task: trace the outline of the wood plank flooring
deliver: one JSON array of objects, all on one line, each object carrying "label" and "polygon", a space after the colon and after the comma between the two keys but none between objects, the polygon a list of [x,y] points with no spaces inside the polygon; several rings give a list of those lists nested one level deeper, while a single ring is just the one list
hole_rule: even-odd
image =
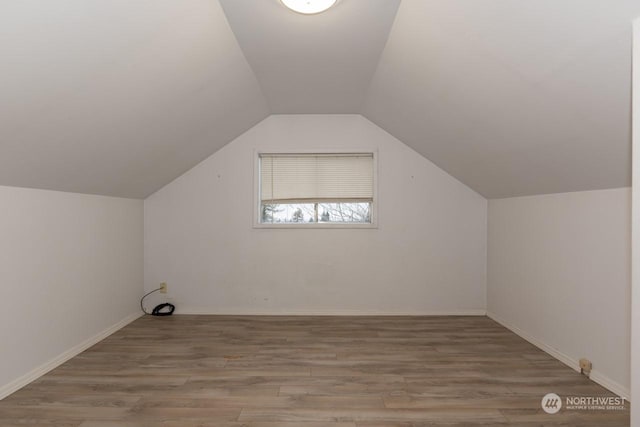
[{"label": "wood plank flooring", "polygon": [[130,427],[147,426],[180,427],[408,427],[445,426],[629,426],[629,409],[612,411],[563,410],[551,416],[540,409],[541,397],[550,391],[563,396],[613,396],[608,391],[575,372],[486,317],[333,317],[195,316],[180,315],[166,318],[143,317],[61,366],[0,402],[0,426]]}]

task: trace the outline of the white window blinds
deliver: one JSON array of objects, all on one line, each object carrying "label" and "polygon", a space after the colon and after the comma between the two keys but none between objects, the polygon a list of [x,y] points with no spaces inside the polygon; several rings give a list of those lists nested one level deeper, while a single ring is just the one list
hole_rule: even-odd
[{"label": "white window blinds", "polygon": [[342,201],[347,202],[372,201],[374,173],[373,168],[373,154],[260,154],[261,201],[273,203],[286,203],[312,201]]}]

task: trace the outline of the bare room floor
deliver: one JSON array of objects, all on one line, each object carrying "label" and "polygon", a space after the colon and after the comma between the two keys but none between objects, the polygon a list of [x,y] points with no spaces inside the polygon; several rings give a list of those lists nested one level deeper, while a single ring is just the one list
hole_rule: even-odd
[{"label": "bare room floor", "polygon": [[180,315],[167,318],[143,317],[43,377],[0,402],[0,425],[94,426],[257,427],[333,427],[514,426],[629,426],[628,404],[623,411],[564,410],[552,416],[540,409],[541,397],[550,391],[562,396],[611,396],[610,392],[577,373],[486,317],[303,317],[197,316]]}]

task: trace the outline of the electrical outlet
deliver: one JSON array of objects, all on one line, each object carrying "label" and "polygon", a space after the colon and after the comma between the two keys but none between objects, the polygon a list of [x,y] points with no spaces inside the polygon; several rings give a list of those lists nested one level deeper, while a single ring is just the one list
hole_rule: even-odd
[{"label": "electrical outlet", "polygon": [[163,283],[160,284],[160,293],[166,294],[167,292],[167,284],[163,282]]}]

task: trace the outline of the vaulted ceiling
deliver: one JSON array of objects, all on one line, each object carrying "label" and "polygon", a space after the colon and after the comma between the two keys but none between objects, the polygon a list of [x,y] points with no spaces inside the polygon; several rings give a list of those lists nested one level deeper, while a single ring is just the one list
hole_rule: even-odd
[{"label": "vaulted ceiling", "polygon": [[129,197],[147,197],[272,113],[361,113],[472,188],[489,198],[626,186],[630,184],[631,20],[640,15],[639,0],[342,0],[326,13],[310,16],[293,13],[274,0],[6,0],[0,4],[0,184]]},{"label": "vaulted ceiling", "polygon": [[7,0],[0,2],[0,154],[0,184],[139,198],[151,194],[269,115],[269,110],[257,80],[238,45],[218,2],[209,0]]}]

